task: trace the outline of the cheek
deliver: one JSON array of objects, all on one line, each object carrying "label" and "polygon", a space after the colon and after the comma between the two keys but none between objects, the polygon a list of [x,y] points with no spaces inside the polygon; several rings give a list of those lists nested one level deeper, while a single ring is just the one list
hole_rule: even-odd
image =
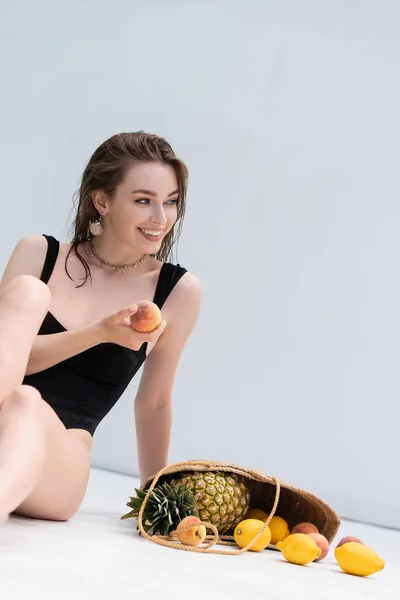
[{"label": "cheek", "polygon": [[177,219],[177,207],[175,206],[171,207],[170,207],[168,211],[166,211],[166,214],[169,225],[171,227],[173,226]]},{"label": "cheek", "polygon": [[125,208],[125,209],[121,215],[121,222],[127,225],[133,225],[138,224],[143,221],[144,217],[144,213],[143,208],[133,203],[129,203]]}]

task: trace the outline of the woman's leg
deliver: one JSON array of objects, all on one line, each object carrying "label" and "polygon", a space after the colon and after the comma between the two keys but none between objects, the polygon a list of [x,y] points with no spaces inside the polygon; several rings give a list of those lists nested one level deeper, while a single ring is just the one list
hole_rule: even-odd
[{"label": "woman's leg", "polygon": [[3,520],[32,492],[42,472],[46,453],[46,440],[43,425],[37,418],[35,406],[43,401],[38,391],[28,386],[18,386],[3,403],[0,410],[0,516]]},{"label": "woman's leg", "polygon": [[49,290],[45,284],[36,278],[28,275],[23,275],[16,278],[4,287],[0,295],[0,405],[23,380],[31,349],[41,324],[50,305],[51,296]]},{"label": "woman's leg", "polygon": [[22,514],[52,519],[68,519],[78,508],[86,489],[89,473],[89,461],[90,435],[85,432],[67,431],[52,409],[34,388],[21,385],[33,342],[50,303],[50,294],[47,286],[34,277],[25,275],[15,279],[4,288],[0,296],[0,507],[0,522],[5,520],[10,512],[17,510]]},{"label": "woman's leg", "polygon": [[67,520],[78,510],[85,493],[89,477],[91,436],[86,432],[66,429],[53,410],[41,397],[37,390],[29,386],[20,386],[4,402],[0,412],[0,480],[2,484],[0,491],[0,515],[7,516],[12,512],[31,517],[55,520]]},{"label": "woman's leg", "polygon": [[[5,403],[15,389],[22,383],[31,348],[50,303],[50,293],[46,285],[33,276],[24,275],[16,278],[4,287],[0,295],[0,479],[1,483],[0,494],[8,488],[7,473],[10,469],[6,467],[8,455],[9,438],[14,436],[16,423],[12,420],[7,434],[4,439],[4,420],[1,416],[8,413],[5,409]],[[14,461],[9,465],[11,469],[15,468],[15,476],[19,477],[19,470],[18,466],[21,461],[21,451],[24,445],[23,443],[13,457]],[[35,452],[29,457],[31,468],[40,459],[41,447],[39,440]],[[2,508],[1,497],[0,498],[0,522],[6,518],[6,510]],[[14,395],[15,402],[19,401],[19,394]]]}]

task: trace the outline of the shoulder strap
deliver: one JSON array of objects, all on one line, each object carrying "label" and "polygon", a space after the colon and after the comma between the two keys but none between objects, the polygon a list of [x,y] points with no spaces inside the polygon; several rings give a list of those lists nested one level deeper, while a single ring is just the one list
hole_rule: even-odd
[{"label": "shoulder strap", "polygon": [[47,251],[40,279],[47,284],[50,278],[52,273],[58,256],[59,250],[60,245],[58,240],[56,240],[53,236],[49,236],[45,234],[42,235],[47,239],[48,245]]},{"label": "shoulder strap", "polygon": [[187,271],[187,270],[178,264],[176,265],[169,263],[163,263],[159,276],[154,298],[154,303],[161,309],[172,290],[181,278]]}]

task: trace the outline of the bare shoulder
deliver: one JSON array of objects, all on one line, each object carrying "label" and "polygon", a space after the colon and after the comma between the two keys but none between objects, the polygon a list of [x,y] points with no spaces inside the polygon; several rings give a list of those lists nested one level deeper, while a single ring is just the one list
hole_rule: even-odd
[{"label": "bare shoulder", "polygon": [[44,236],[37,234],[30,234],[23,237],[18,241],[11,254],[2,277],[1,284],[3,286],[16,277],[20,275],[27,274],[40,278],[47,250],[47,241]]},{"label": "bare shoulder", "polygon": [[190,297],[190,296],[195,297],[202,294],[202,285],[200,280],[197,276],[192,273],[187,271],[180,279],[176,285],[177,291],[178,289],[180,293]]},{"label": "bare shoulder", "polygon": [[182,328],[192,328],[197,320],[200,312],[202,297],[202,285],[200,279],[192,273],[187,271],[182,276],[176,284],[166,301],[162,311],[165,319],[172,325]]},{"label": "bare shoulder", "polygon": [[39,252],[45,253],[47,246],[47,242],[46,238],[42,235],[38,234],[28,234],[20,238],[15,247],[17,249],[25,251],[38,253]]},{"label": "bare shoulder", "polygon": [[[202,291],[202,285],[200,279],[192,273],[186,271],[175,285],[162,308],[162,314],[167,323],[165,331],[150,352],[150,360],[147,360],[146,374],[152,373],[154,365],[165,370],[165,376],[158,379],[164,383],[175,371],[179,357],[198,320],[201,311]],[[146,376],[144,380],[150,384],[154,389],[154,377]]]},{"label": "bare shoulder", "polygon": [[[189,271],[185,271],[176,284],[167,299],[165,305],[169,307],[170,306],[187,302],[191,300],[195,301],[202,298],[202,284],[199,278]],[[157,259],[153,259],[151,265],[158,279],[163,263]],[[177,266],[170,262],[170,266]]]},{"label": "bare shoulder", "polygon": [[187,271],[179,280],[172,291],[169,299],[171,300],[171,304],[178,305],[182,308],[182,304],[186,306],[190,303],[195,303],[200,301],[202,296],[202,285],[200,279],[192,273]]}]

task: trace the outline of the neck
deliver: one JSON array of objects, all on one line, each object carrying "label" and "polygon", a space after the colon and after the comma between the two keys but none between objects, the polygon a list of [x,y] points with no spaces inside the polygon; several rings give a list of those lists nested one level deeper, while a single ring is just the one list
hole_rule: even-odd
[{"label": "neck", "polygon": [[105,261],[110,264],[120,266],[128,265],[137,262],[143,257],[143,253],[137,251],[131,246],[126,245],[111,239],[110,240],[105,231],[102,235],[91,239],[90,244],[91,244],[95,252]]}]

